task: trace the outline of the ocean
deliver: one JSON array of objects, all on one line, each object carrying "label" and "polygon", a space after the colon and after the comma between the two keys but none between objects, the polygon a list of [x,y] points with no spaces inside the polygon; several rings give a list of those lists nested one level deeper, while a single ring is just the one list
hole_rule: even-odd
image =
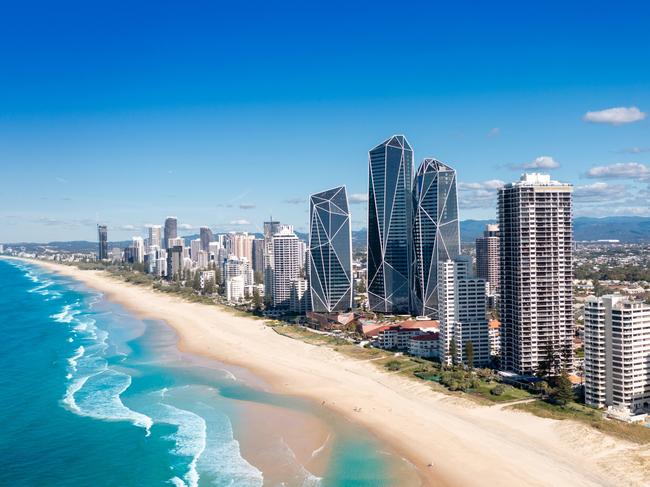
[{"label": "ocean", "polygon": [[0,260],[0,459],[0,486],[264,486],[386,486],[418,483],[414,468],[366,431],[312,402],[272,392],[262,379],[243,369],[179,352],[174,331],[164,323],[139,319],[118,305],[73,280],[49,272],[35,265],[16,261]]}]

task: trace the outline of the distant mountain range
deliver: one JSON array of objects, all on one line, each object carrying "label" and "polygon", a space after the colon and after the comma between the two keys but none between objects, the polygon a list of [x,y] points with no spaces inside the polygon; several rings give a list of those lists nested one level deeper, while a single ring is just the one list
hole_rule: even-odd
[{"label": "distant mountain range", "polygon": [[[624,243],[639,243],[650,242],[650,217],[605,217],[601,218],[581,217],[574,219],[574,237],[576,241],[588,241],[617,239]],[[36,243],[29,242],[5,244],[5,247],[19,248],[24,247],[27,252],[41,252],[46,249],[69,252],[87,252],[96,251],[98,243],[89,241],[67,241],[63,242]],[[463,243],[471,243],[482,234],[487,223],[495,223],[495,220],[465,220],[460,222],[461,239]],[[352,230],[352,242],[353,248],[361,248],[366,246],[367,236],[367,229]],[[113,241],[108,244],[109,249],[115,247],[123,248],[129,245],[131,241]],[[307,240],[308,234],[296,232],[300,239]],[[184,236],[187,242],[198,235]],[[261,233],[255,235],[261,238]]]}]

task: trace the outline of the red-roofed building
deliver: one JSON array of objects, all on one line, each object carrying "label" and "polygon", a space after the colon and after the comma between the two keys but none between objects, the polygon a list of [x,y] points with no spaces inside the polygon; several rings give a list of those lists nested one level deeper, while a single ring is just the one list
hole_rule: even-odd
[{"label": "red-roofed building", "polygon": [[410,355],[425,358],[439,358],[439,333],[430,332],[419,335],[410,338],[408,351]]},{"label": "red-roofed building", "polygon": [[501,346],[500,345],[500,321],[496,320],[489,320],[489,331],[490,351],[491,356],[500,355]]},{"label": "red-roofed building", "polygon": [[400,324],[395,325],[387,325],[377,330],[377,343],[380,348],[395,350],[409,350],[409,342],[411,338],[425,333],[420,328],[410,327],[404,327]]}]

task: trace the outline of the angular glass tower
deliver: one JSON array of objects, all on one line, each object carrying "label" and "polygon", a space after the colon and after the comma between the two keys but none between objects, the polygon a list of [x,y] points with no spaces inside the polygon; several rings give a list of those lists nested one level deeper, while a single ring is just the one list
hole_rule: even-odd
[{"label": "angular glass tower", "polygon": [[413,312],[418,315],[438,318],[438,262],[452,260],[460,254],[460,241],[456,179],[456,170],[433,158],[425,158],[421,164],[415,176],[413,195],[414,214],[413,235],[414,258],[413,263]]},{"label": "angular glass tower", "polygon": [[352,280],[352,260],[350,215],[346,190],[344,186],[313,194],[310,198],[309,277],[312,309],[316,312],[347,311],[352,308],[353,293]]},{"label": "angular glass tower", "polygon": [[368,293],[369,307],[372,311],[384,313],[408,313],[410,309],[410,281],[412,253],[412,204],[413,150],[403,135],[395,135],[369,151],[369,191],[368,214]]}]

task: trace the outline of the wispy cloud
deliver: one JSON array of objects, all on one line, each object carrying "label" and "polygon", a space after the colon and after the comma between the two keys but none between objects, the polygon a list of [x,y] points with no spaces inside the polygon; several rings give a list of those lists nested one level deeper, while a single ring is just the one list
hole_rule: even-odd
[{"label": "wispy cloud", "polygon": [[499,135],[500,135],[501,130],[499,127],[495,127],[491,129],[490,130],[487,135],[488,139],[489,138],[497,137]]},{"label": "wispy cloud", "polygon": [[529,162],[520,164],[516,164],[510,165],[510,169],[516,170],[539,169],[546,170],[558,168],[561,166],[553,157],[549,156],[540,156]]},{"label": "wispy cloud", "polygon": [[644,164],[633,162],[627,163],[617,163],[608,165],[596,166],[589,169],[586,175],[590,178],[630,179],[636,179],[643,180],[650,179],[650,168]]},{"label": "wispy cloud", "polygon": [[354,193],[349,195],[349,200],[350,204],[360,204],[368,202],[368,194],[366,193]]},{"label": "wispy cloud", "polygon": [[244,219],[238,219],[230,221],[230,225],[242,226],[246,225],[250,225],[250,223],[248,220]]},{"label": "wispy cloud", "polygon": [[289,198],[284,200],[283,202],[287,204],[296,205],[302,204],[306,203],[306,199],[302,197],[292,197],[294,198]]},{"label": "wispy cloud", "polygon": [[633,106],[634,107],[618,107],[606,109],[598,111],[589,111],[583,116],[583,120],[592,123],[601,123],[615,125],[621,125],[636,122],[645,119],[647,114],[643,112],[637,107]]},{"label": "wispy cloud", "polygon": [[182,223],[178,225],[178,228],[182,230],[194,230],[196,227],[194,225],[187,223]]},{"label": "wispy cloud", "polygon": [[60,177],[55,177],[55,180],[58,182],[64,184],[69,182],[64,178]]},{"label": "wispy cloud", "polygon": [[257,207],[256,206],[254,203],[243,203],[239,205],[239,208],[243,210],[253,209]]},{"label": "wispy cloud", "polygon": [[495,207],[497,190],[505,185],[504,181],[495,179],[478,182],[469,182],[471,183],[461,182],[458,185],[460,190],[459,197],[459,206],[465,209],[488,208]]},{"label": "wispy cloud", "polygon": [[595,182],[595,183],[584,185],[574,187],[574,195],[576,199],[585,202],[601,202],[605,199],[610,201],[623,198],[626,196],[626,185],[616,184],[613,185],[606,182]]},{"label": "wispy cloud", "polygon": [[124,224],[126,225],[121,225],[119,228],[119,230],[126,231],[134,231],[136,230],[136,226],[131,224]]},{"label": "wispy cloud", "polygon": [[616,151],[617,153],[626,154],[638,154],[643,153],[650,152],[650,147],[629,147]]}]

